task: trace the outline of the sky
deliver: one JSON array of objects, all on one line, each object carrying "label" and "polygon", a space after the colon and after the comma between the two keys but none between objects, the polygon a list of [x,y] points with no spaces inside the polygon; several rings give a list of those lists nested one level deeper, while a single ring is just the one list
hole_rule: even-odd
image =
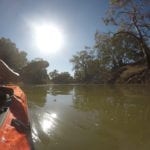
[{"label": "sky", "polygon": [[[27,56],[29,60],[36,58],[42,58],[48,61],[50,65],[47,71],[51,71],[55,69],[61,72],[66,71],[72,73],[72,65],[69,61],[76,52],[84,49],[85,46],[94,46],[94,35],[97,29],[101,32],[109,31],[105,25],[102,20],[108,7],[108,0],[0,0],[0,37],[3,37],[11,39],[11,41],[15,43],[18,49],[21,50],[26,51],[28,55]],[[42,54],[35,44],[35,39],[33,30],[33,25],[39,25],[44,22],[55,25],[61,32],[63,39],[63,44],[60,49],[57,53],[46,53]]]}]

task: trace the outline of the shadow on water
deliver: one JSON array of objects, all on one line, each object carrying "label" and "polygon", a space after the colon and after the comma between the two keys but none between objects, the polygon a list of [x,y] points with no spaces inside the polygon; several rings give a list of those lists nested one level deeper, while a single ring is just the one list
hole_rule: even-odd
[{"label": "shadow on water", "polygon": [[26,94],[27,92],[27,97],[29,102],[32,101],[30,102],[35,103],[35,105],[37,105],[41,107],[43,107],[46,101],[46,96],[49,89],[49,86],[25,86],[27,87],[23,87],[23,88],[25,92]]},{"label": "shadow on water", "polygon": [[67,95],[71,94],[71,93],[73,90],[73,85],[60,85],[62,86],[58,85],[51,85],[49,88],[49,94],[54,95]]},{"label": "shadow on water", "polygon": [[25,89],[26,92],[29,99],[29,105],[30,113],[32,120],[32,134],[36,149],[38,150],[43,149],[47,150],[51,149],[56,150],[64,150],[69,149],[74,150],[78,149],[79,150],[92,150],[90,149],[97,150],[101,149],[106,150],[127,150],[149,150],[150,144],[149,140],[150,136],[150,102],[149,100],[150,96],[149,92],[150,88],[145,86],[114,86],[92,85],[85,86],[77,85],[49,85],[51,86],[35,87],[30,87]]},{"label": "shadow on water", "polygon": [[[148,147],[150,147],[149,137],[150,133],[150,129],[149,125],[150,121],[150,104],[149,97],[150,99],[149,87],[147,88],[131,86],[109,86],[111,87],[102,86],[98,88],[93,88],[86,86],[80,86],[75,88],[75,93],[73,98],[74,108],[87,112],[91,111],[95,112],[97,120],[96,126],[102,126],[96,130],[100,137],[104,143],[102,144],[104,149],[110,148],[111,149],[138,149],[140,150],[144,148],[148,150]],[[110,147],[107,144],[111,142]],[[107,140],[105,139],[107,136]]]}]

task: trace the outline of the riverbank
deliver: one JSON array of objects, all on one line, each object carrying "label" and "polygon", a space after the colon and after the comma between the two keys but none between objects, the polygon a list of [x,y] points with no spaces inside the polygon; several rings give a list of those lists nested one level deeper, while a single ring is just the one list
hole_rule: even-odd
[{"label": "riverbank", "polygon": [[129,64],[125,66],[122,67],[114,73],[110,81],[109,81],[110,83],[129,84],[149,84],[150,82],[150,69],[148,69],[145,63],[146,62],[136,62],[138,63]]}]

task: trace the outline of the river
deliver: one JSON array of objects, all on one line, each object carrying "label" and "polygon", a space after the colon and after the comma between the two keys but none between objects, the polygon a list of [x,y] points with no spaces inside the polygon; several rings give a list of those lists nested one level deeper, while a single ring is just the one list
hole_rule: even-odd
[{"label": "river", "polygon": [[34,145],[36,150],[149,150],[150,148],[150,86],[132,85],[124,86],[86,85],[45,85],[43,86],[29,86],[23,87],[23,89],[27,95],[28,99],[29,111],[32,127],[32,134]]}]

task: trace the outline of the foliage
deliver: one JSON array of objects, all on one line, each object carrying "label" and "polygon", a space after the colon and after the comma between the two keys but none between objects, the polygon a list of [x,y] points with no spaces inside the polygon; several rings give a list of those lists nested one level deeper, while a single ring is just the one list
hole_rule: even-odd
[{"label": "foliage", "polygon": [[75,78],[78,82],[78,80],[80,81],[82,81],[86,82],[84,81],[89,80],[88,77],[89,79],[88,68],[89,70],[89,65],[91,60],[91,56],[89,55],[88,51],[84,50],[83,51],[77,52],[77,55],[73,55],[73,58],[69,61],[72,62],[74,67],[73,68],[75,71]]},{"label": "foliage", "polygon": [[95,37],[95,44],[93,49],[86,48],[78,52],[74,55],[70,61],[73,65],[73,69],[75,72],[74,76],[77,82],[93,82],[104,83],[111,78],[111,74],[117,70],[121,67],[128,64],[142,60],[145,56],[148,65],[150,68],[150,59],[149,38],[149,34],[150,30],[149,21],[148,9],[144,9],[147,1],[121,0],[111,0],[110,7],[104,20],[107,26],[109,24],[116,26],[116,33],[102,33],[96,32]]},{"label": "foliage", "polygon": [[117,31],[115,35],[113,36],[119,36],[117,35],[121,34],[124,36],[130,36],[135,39],[138,43],[138,49],[142,51],[143,53],[143,55],[147,61],[148,67],[150,67],[150,59],[149,36],[150,32],[149,15],[149,6],[148,4],[149,2],[145,0],[142,1],[138,0],[111,0],[112,4],[111,2],[110,8],[107,12],[107,15],[104,21],[107,24],[115,25],[117,27]]},{"label": "foliage", "polygon": [[46,68],[49,66],[49,63],[46,61],[42,59],[37,59],[33,60],[27,64],[28,65],[23,68],[21,73],[22,79],[25,83],[39,84],[43,84],[48,82],[49,79]]},{"label": "foliage", "polygon": [[10,39],[2,38],[0,40],[0,59],[1,59],[10,66],[10,67],[16,71],[18,71],[27,64],[27,57],[26,59],[27,53],[23,51],[19,51],[18,47],[17,49],[16,46]]},{"label": "foliage", "polygon": [[105,34],[102,34],[98,32],[96,32],[95,37],[95,47],[96,55],[98,60],[101,61],[101,65],[110,70],[115,70],[129,63],[134,62],[141,58],[143,56],[139,50],[138,48],[138,44],[137,42],[132,36],[128,35],[125,36],[121,34],[117,36],[114,36],[109,33]]},{"label": "foliage", "polygon": [[53,83],[60,84],[64,84],[73,83],[73,77],[67,72],[63,72],[59,73],[57,70],[53,70],[53,71],[49,73],[50,81]]},{"label": "foliage", "polygon": [[132,36],[128,35],[124,36],[125,35],[120,34],[117,36],[113,36],[112,34],[108,33],[102,33],[96,32],[95,37],[95,44],[93,49],[86,47],[85,50],[80,51],[75,54],[77,55],[73,55],[72,59],[70,61],[73,65],[73,69],[75,72],[74,76],[76,81],[76,82],[91,83],[104,83],[108,81],[111,77],[111,74],[119,68],[125,65],[130,63],[135,62],[143,57],[141,53],[138,48],[138,43]]},{"label": "foliage", "polygon": [[89,83],[98,83],[102,81],[103,80],[99,80],[102,79],[103,73],[102,71],[101,73],[101,70],[105,71],[102,68],[100,69],[101,64],[99,63],[101,63],[95,56],[94,50],[89,48],[90,47],[85,47],[85,50],[79,51],[75,56],[74,54],[71,60],[70,58],[70,61],[73,65],[73,70],[75,71],[74,76],[76,82]]},{"label": "foliage", "polygon": [[10,39],[2,38],[0,40],[0,59],[2,59],[6,64],[14,70],[20,73],[22,78],[23,82],[27,83],[31,83],[38,84],[47,83],[49,79],[46,68],[50,65],[49,64],[48,62],[43,60],[44,59],[37,59],[33,60],[30,62],[28,62],[27,57],[27,53],[23,51],[21,51],[16,47],[15,43],[11,42],[11,40]]}]

